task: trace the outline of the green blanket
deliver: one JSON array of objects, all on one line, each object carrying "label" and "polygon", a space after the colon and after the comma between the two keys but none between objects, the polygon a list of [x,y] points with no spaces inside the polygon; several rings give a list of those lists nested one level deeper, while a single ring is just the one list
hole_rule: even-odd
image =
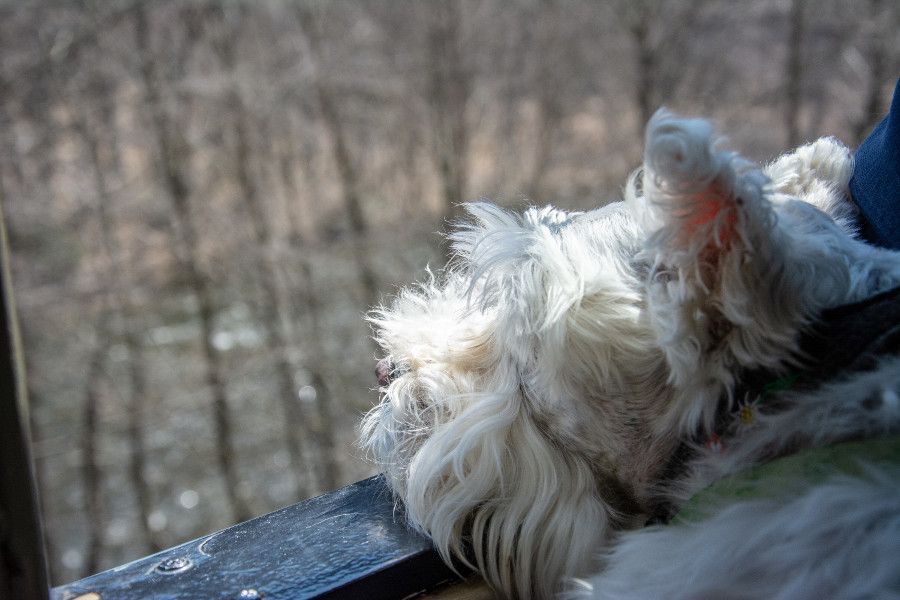
[{"label": "green blanket", "polygon": [[864,476],[866,465],[875,463],[900,465],[900,435],[855,442],[849,442],[807,450],[754,467],[721,480],[695,495],[679,512],[672,523],[688,523],[701,521],[710,516],[721,506],[743,500],[765,498],[794,497],[815,484],[839,475]]}]

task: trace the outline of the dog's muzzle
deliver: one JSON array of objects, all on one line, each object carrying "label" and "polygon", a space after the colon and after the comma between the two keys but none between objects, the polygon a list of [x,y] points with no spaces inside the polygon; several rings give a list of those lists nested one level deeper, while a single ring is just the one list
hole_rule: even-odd
[{"label": "dog's muzzle", "polygon": [[379,386],[384,387],[388,386],[395,376],[396,368],[392,360],[388,357],[378,360],[375,371]]}]

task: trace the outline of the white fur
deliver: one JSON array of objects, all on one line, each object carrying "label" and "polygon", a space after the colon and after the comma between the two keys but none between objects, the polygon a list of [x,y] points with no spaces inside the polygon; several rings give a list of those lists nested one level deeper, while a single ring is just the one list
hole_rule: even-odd
[{"label": "white fur", "polygon": [[[473,565],[505,597],[551,597],[568,578],[596,572],[599,552],[622,530],[642,524],[661,502],[678,502],[727,472],[779,454],[763,434],[731,444],[732,458],[700,456],[682,480],[670,481],[664,470],[676,448],[692,436],[712,432],[719,411],[731,409],[736,374],[745,368],[784,368],[796,360],[798,335],[825,309],[870,296],[900,283],[900,254],[870,247],[855,239],[847,185],[853,164],[848,151],[834,140],[821,140],[783,157],[763,171],[722,147],[706,121],[677,118],[662,110],[648,123],[644,167],[629,180],[623,201],[582,214],[534,207],[520,216],[484,202],[465,206],[472,216],[451,237],[457,255],[441,277],[402,292],[393,305],[372,312],[377,339],[395,366],[394,377],[363,424],[363,442],[383,469],[412,526],[430,536],[445,560]],[[784,397],[789,410],[762,418],[771,431],[798,429],[798,417],[821,419],[821,431],[802,440],[809,446],[896,428],[896,419],[872,424],[872,412],[845,410],[840,386],[868,386],[862,379],[798,398]],[[895,382],[900,368],[890,361],[881,375]]]},{"label": "white fur", "polygon": [[701,599],[765,600],[880,599],[900,597],[900,572],[895,561],[900,554],[900,474],[896,467],[872,466],[867,477],[837,477],[794,497],[745,501],[726,506],[714,516],[700,523],[647,528],[624,535],[611,549],[602,572],[573,596],[596,600]]}]

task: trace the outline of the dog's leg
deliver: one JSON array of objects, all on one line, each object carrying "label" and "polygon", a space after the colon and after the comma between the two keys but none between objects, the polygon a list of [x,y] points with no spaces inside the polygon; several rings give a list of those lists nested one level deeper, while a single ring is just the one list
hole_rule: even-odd
[{"label": "dog's leg", "polygon": [[670,365],[672,383],[683,391],[670,411],[683,431],[693,431],[699,423],[710,429],[719,400],[733,383],[733,373],[741,367],[776,367],[794,351],[795,335],[801,325],[842,294],[850,282],[846,266],[825,256],[803,261],[802,271],[790,271],[805,249],[793,243],[790,233],[779,227],[777,214],[767,195],[768,180],[762,172],[735,154],[718,148],[710,123],[702,120],[677,118],[661,110],[648,125],[641,193],[632,185],[626,196],[649,235],[642,257],[651,267],[647,283],[647,316]]},{"label": "dog's leg", "polygon": [[[744,368],[779,368],[795,354],[798,332],[827,308],[865,298],[900,281],[900,261],[895,253],[872,248],[850,237],[830,216],[810,203],[778,196],[764,172],[733,153],[720,149],[708,121],[677,118],[661,110],[648,124],[642,190],[634,183],[626,196],[649,236],[642,258],[651,266],[647,284],[647,316],[670,365],[672,383],[682,391],[670,411],[682,431],[693,432],[698,424],[710,429],[721,397],[730,398],[733,374]],[[837,199],[845,187],[850,167],[850,157],[828,141],[820,141],[782,160],[782,188],[800,194],[818,186]],[[800,172],[791,180],[785,173],[792,167]]]},{"label": "dog's leg", "polygon": [[[896,253],[871,246],[856,239],[858,227],[858,209],[850,197],[849,182],[853,168],[853,159],[849,150],[834,138],[823,138],[782,156],[764,169],[764,173],[770,178],[773,191],[772,202],[783,209],[787,218],[793,213],[801,213],[790,223],[795,232],[815,238],[821,236],[821,229],[837,226],[847,237],[835,238],[832,244],[837,240],[850,268],[851,284],[846,302],[857,301],[900,284],[900,262]],[[830,217],[828,222],[797,205],[796,199],[813,206]]]},{"label": "dog's leg", "polygon": [[771,180],[776,202],[780,199],[797,198],[811,204],[828,215],[849,235],[855,235],[856,229],[857,209],[851,200],[848,186],[853,168],[853,160],[848,148],[834,138],[822,138],[780,157],[765,168],[764,172]]}]

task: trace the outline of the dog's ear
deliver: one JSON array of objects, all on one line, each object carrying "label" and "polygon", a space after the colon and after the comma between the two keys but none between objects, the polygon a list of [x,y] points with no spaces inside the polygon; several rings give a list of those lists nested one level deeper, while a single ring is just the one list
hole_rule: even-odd
[{"label": "dog's ear", "polygon": [[551,443],[532,420],[518,384],[514,366],[508,365],[497,370],[494,392],[478,394],[459,415],[447,422],[436,424],[431,436],[421,445],[409,466],[406,484],[401,494],[411,523],[430,536],[443,559],[475,567],[504,597],[551,598],[558,590],[559,583],[569,577],[583,575],[596,566],[594,553],[606,533],[607,510],[596,494],[593,474],[586,460]]}]

